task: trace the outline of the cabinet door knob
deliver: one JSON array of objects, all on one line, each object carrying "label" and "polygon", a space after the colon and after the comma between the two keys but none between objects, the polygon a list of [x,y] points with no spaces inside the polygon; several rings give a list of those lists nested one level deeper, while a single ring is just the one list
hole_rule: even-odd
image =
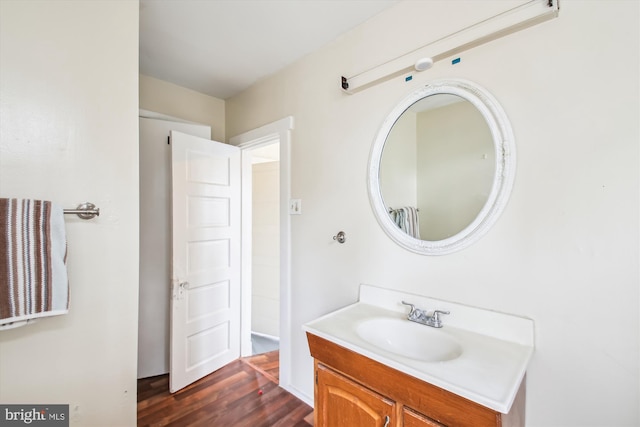
[{"label": "cabinet door knob", "polygon": [[390,422],[390,418],[387,414],[387,416],[385,416],[385,422],[383,427],[388,427]]}]

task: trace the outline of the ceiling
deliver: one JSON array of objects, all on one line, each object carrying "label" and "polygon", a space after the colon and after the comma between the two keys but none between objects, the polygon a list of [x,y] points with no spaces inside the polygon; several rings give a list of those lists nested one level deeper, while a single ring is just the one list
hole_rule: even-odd
[{"label": "ceiling", "polygon": [[140,0],[140,73],[179,85],[221,99],[226,99],[239,93],[259,80],[273,74],[299,59],[323,46],[400,0]]}]

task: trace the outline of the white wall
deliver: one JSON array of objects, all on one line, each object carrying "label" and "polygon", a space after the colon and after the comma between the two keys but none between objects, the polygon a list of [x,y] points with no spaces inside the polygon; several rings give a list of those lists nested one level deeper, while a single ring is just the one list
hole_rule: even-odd
[{"label": "white wall", "polygon": [[[401,78],[350,96],[339,91],[340,76],[365,69],[470,24],[483,14],[485,2],[403,1],[322,49],[227,102],[226,134],[235,135],[291,114],[296,121],[292,145],[292,197],[303,199],[304,214],[292,217],[292,302],[293,388],[312,396],[312,364],[301,324],[357,299],[359,283],[363,282],[531,317],[536,321],[536,350],[528,373],[527,426],[635,426],[639,424],[639,208],[639,3],[635,1],[563,1],[559,18],[463,53],[459,65],[445,59],[407,83]],[[368,202],[366,182],[368,156],[377,128],[396,102],[428,80],[443,77],[463,77],[481,84],[500,101],[512,123],[517,144],[518,169],[511,201],[493,229],[475,245],[454,255],[427,257],[405,251],[391,241],[378,226]],[[339,246],[331,238],[338,230],[345,230],[348,242]]]},{"label": "white wall", "polygon": [[225,142],[225,101],[168,82],[144,75],[140,75],[139,97],[140,108],[197,123],[211,126],[211,139],[220,142]]},{"label": "white wall", "polygon": [[138,1],[23,1],[1,0],[0,9],[0,197],[28,197],[54,200],[69,209],[84,201],[94,202],[101,210],[101,217],[88,221],[67,215],[68,265],[70,288],[70,312],[66,315],[41,320],[32,325],[0,332],[0,403],[70,404],[71,426],[133,426],[136,422],[136,334],[138,291]]}]

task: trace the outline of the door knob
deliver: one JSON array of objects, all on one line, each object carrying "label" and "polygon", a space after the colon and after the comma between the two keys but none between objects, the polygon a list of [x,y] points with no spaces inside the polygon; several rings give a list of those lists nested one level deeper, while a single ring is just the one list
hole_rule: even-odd
[{"label": "door knob", "polygon": [[183,282],[176,281],[174,287],[173,298],[177,300],[182,300],[184,293],[184,291],[189,289],[189,282],[187,281],[181,281]]}]

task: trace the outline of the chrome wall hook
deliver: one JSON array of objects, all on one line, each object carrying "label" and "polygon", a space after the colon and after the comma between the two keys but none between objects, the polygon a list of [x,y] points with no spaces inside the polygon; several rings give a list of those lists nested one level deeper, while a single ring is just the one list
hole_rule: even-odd
[{"label": "chrome wall hook", "polygon": [[339,243],[345,243],[346,239],[346,236],[344,232],[342,231],[340,231],[337,233],[338,234],[333,236],[333,240],[339,241],[337,242]]}]

